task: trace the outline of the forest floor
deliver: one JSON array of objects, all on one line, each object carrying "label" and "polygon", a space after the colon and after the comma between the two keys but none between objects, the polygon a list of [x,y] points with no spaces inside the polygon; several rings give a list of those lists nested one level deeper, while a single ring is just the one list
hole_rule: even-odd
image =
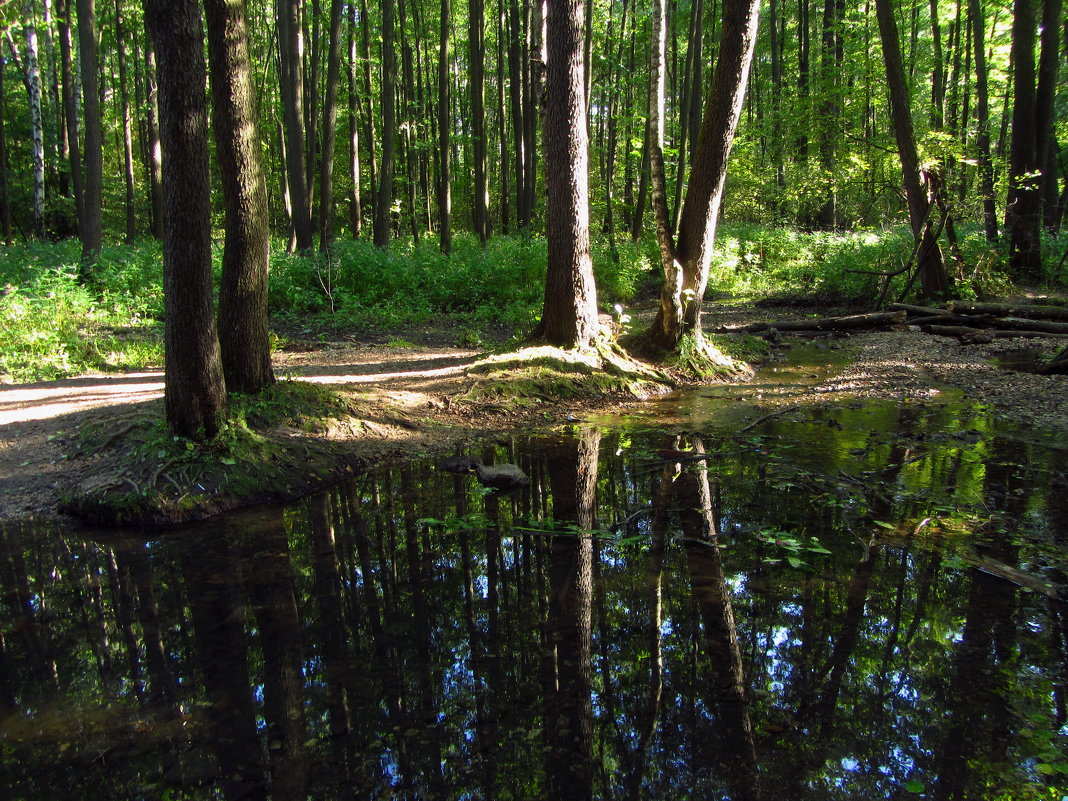
[{"label": "forest floor", "polygon": [[[324,438],[344,448],[350,465],[359,466],[445,452],[487,436],[574,421],[593,408],[600,412],[642,402],[624,397],[572,400],[541,398],[524,405],[469,400],[477,378],[467,371],[486,351],[453,346],[462,332],[440,322],[436,326],[407,330],[385,343],[345,336],[326,340],[293,338],[273,356],[277,374],[345,388],[360,409],[359,425],[338,425],[318,434],[293,431],[293,436]],[[791,394],[790,405],[818,404],[856,396],[906,400],[935,397],[948,391],[961,393],[965,399],[995,407],[1003,418],[1048,433],[1052,443],[1068,444],[1068,376],[1043,376],[1003,366],[1052,355],[1064,342],[1052,339],[1000,339],[988,344],[966,345],[902,326],[895,330],[859,333],[826,341],[843,365],[802,395]],[[73,489],[118,471],[118,450],[82,453],[79,434],[89,426],[116,426],[136,415],[162,414],[162,372],[91,375],[40,384],[0,385],[0,521],[56,518],[63,497]],[[740,327],[750,322],[849,312],[801,307],[754,308],[709,303],[705,315],[706,328]]]}]

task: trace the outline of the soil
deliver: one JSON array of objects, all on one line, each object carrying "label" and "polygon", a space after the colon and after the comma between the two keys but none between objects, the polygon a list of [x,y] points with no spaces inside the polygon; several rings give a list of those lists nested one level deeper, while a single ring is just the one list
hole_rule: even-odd
[{"label": "soil", "polygon": [[[485,436],[578,420],[593,407],[589,401],[542,399],[522,407],[460,401],[475,380],[466,370],[486,352],[452,345],[461,333],[439,324],[433,329],[403,331],[403,338],[380,344],[343,335],[324,342],[293,340],[274,356],[277,375],[346,386],[358,397],[361,425],[340,426],[316,436],[344,446],[351,466],[446,452]],[[1068,376],[1044,376],[1012,368],[1049,358],[1064,342],[1056,339],[1000,339],[988,344],[967,344],[901,326],[897,329],[826,338],[827,349],[844,350],[850,358],[845,366],[801,397],[792,396],[790,404],[817,404],[855,396],[895,399],[928,398],[950,391],[961,393],[965,399],[995,407],[999,414],[1062,444],[1068,443]],[[163,373],[89,375],[57,382],[0,386],[0,521],[58,518],[62,498],[76,487],[117,472],[116,456],[107,450],[85,456],[78,453],[79,433],[89,426],[110,426],[121,433],[123,421],[162,412]],[[761,309],[708,304],[705,319],[707,328],[738,327],[754,321],[842,313],[835,310],[796,307]],[[630,397],[598,398],[597,412],[640,402]]]}]

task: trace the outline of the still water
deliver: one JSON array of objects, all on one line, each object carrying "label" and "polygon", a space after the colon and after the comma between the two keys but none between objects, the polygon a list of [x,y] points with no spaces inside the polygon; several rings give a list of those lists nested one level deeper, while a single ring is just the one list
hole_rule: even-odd
[{"label": "still water", "polygon": [[761,406],[756,395],[818,375],[803,367],[742,388],[693,391],[645,406],[628,418],[593,419],[568,430],[491,442],[471,453],[487,464],[518,463],[531,483],[502,494],[421,461],[385,467],[290,507],[259,510],[180,531],[99,533],[0,525],[0,732],[2,797],[18,799],[1033,799],[1059,799],[1068,789],[1067,609],[1060,599],[1068,531],[1065,443],[1000,425],[990,411],[953,399],[896,404],[857,400],[791,407]]}]

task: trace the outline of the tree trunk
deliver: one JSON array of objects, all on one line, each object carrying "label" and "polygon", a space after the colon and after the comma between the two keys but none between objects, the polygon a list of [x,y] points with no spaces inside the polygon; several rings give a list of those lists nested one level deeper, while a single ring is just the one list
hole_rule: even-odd
[{"label": "tree trunk", "polygon": [[95,0],[77,0],[78,20],[78,35],[80,48],[85,155],[85,194],[83,208],[84,216],[79,223],[82,245],[82,260],[80,271],[83,280],[90,278],[93,265],[100,251],[102,240],[102,200],[103,178],[102,123],[100,106],[98,38],[95,17]]},{"label": "tree trunk", "polygon": [[516,197],[516,225],[521,230],[528,228],[530,221],[525,202],[526,198],[525,151],[526,145],[522,98],[523,82],[523,68],[520,43],[521,27],[517,0],[509,0],[508,7],[509,34],[508,39],[509,89],[509,104],[513,133],[514,180]]},{"label": "tree trunk", "polygon": [[[22,9],[23,23],[23,32],[26,48],[24,62],[22,66],[24,84],[27,92],[30,122],[31,149],[33,170],[33,218],[32,230],[34,237],[43,238],[45,234],[45,166],[42,86],[37,29],[35,22],[35,10],[33,0],[24,0]],[[17,59],[17,53],[13,40],[9,39],[12,56]]]},{"label": "tree trunk", "polygon": [[362,232],[362,198],[358,101],[356,93],[357,74],[356,21],[356,5],[349,3],[349,25],[348,36],[349,50],[347,107],[349,119],[350,175],[352,186],[350,198],[350,225],[352,238],[359,238]]},{"label": "tree trunk", "polygon": [[[993,178],[993,169],[990,144],[990,135],[988,73],[986,62],[985,25],[980,0],[968,0],[969,20],[972,26],[976,77],[976,148],[978,152],[978,164],[980,189],[983,205],[984,229],[988,243],[996,243],[998,239],[998,227]],[[962,129],[967,127],[967,113],[961,119]]]},{"label": "tree trunk", "polygon": [[875,0],[890,98],[890,113],[902,169],[903,179],[910,220],[914,236],[921,244],[918,256],[918,268],[922,294],[925,298],[942,299],[952,295],[953,287],[943,262],[942,255],[930,222],[930,201],[921,181],[921,174],[912,121],[910,103],[903,65],[892,0]]},{"label": "tree trunk", "polygon": [[[706,105],[681,217],[677,242],[672,249],[661,236],[661,251],[665,269],[665,279],[657,318],[644,336],[646,344],[654,349],[676,351],[685,337],[692,337],[698,351],[703,351],[704,343],[701,327],[701,308],[707,283],[715,232],[724,186],[729,155],[742,108],[756,37],[759,14],[759,0],[724,0],[719,52]],[[658,210],[658,216],[667,210]]]},{"label": "tree trunk", "polygon": [[374,244],[380,248],[389,246],[391,220],[390,216],[393,199],[393,182],[395,167],[395,86],[396,76],[394,42],[394,26],[395,0],[382,0],[382,66],[381,89],[382,125],[382,157],[378,179],[379,183],[374,210]]},{"label": "tree trunk", "polygon": [[144,0],[146,22],[154,40],[159,62],[158,67],[161,140],[166,157],[163,164],[164,210],[164,241],[165,349],[166,366],[165,389],[166,418],[173,434],[198,439],[215,435],[222,424],[225,408],[225,389],[212,304],[210,189],[207,129],[206,73],[203,52],[204,37],[197,0]]},{"label": "tree trunk", "polygon": [[261,139],[255,110],[244,5],[226,0],[205,0],[217,156],[226,215],[225,239],[219,300],[219,334],[223,372],[228,390],[252,395],[274,382],[271,365],[267,309],[267,286],[269,251],[269,228],[266,184],[261,159]]},{"label": "tree trunk", "polygon": [[483,0],[469,0],[468,6],[469,32],[469,61],[468,65],[471,97],[471,117],[473,145],[473,170],[474,182],[473,225],[474,231],[483,243],[488,239],[490,231],[489,222],[488,173],[488,148],[485,103],[485,26],[484,22],[485,6]]},{"label": "tree trunk", "polygon": [[441,0],[438,73],[438,138],[439,168],[437,192],[440,246],[441,252],[446,255],[450,254],[452,241],[451,218],[451,157],[450,128],[451,122],[450,67],[451,63],[450,46],[451,22],[452,13],[451,0]]},{"label": "tree trunk", "polygon": [[5,130],[4,87],[3,70],[0,68],[0,235],[3,239],[5,245],[10,247],[12,243],[12,234],[10,196],[8,180],[9,170]]},{"label": "tree trunk", "polygon": [[1013,89],[1012,130],[1010,147],[1008,201],[1005,222],[1010,237],[1009,268],[1015,278],[1029,280],[1037,279],[1041,273],[1040,232],[1041,228],[1041,193],[1038,172],[1042,165],[1037,161],[1036,142],[1036,96],[1034,59],[1036,22],[1034,0],[1015,0],[1013,7],[1012,37]]},{"label": "tree trunk", "polygon": [[72,44],[70,28],[70,9],[69,0],[57,0],[56,10],[60,43],[63,103],[69,146],[70,171],[75,203],[78,230],[80,235],[84,213],[85,192],[79,136],[79,125],[76,96],[76,90],[72,66]]},{"label": "tree trunk", "polygon": [[326,93],[324,112],[323,138],[320,171],[320,251],[326,252],[334,239],[334,222],[333,171],[337,116],[337,99],[340,68],[341,27],[343,7],[343,0],[332,0],[331,4]]},{"label": "tree trunk", "polygon": [[134,175],[132,117],[129,99],[124,37],[120,0],[115,1],[115,33],[117,41],[116,55],[119,73],[119,88],[122,117],[124,168],[125,206],[125,220],[126,224],[125,239],[126,244],[133,244],[136,238],[135,179]]},{"label": "tree trunk", "polygon": [[589,213],[586,103],[583,70],[583,0],[549,0],[547,7],[547,50],[544,131],[547,193],[547,225],[548,265],[543,313],[536,332],[551,344],[566,347],[588,347],[597,333],[596,291],[589,248]]},{"label": "tree trunk", "polygon": [[277,17],[280,60],[280,84],[286,148],[286,170],[289,187],[293,231],[295,236],[295,246],[298,251],[307,251],[313,247],[313,230],[307,174],[303,119],[303,73],[300,55],[302,47],[302,36],[300,24],[299,0],[278,0]]},{"label": "tree trunk", "polygon": [[1035,125],[1036,147],[1036,163],[1041,172],[1040,189],[1044,227],[1051,233],[1056,233],[1059,219],[1059,202],[1057,164],[1057,144],[1054,127],[1056,87],[1058,83],[1059,61],[1059,40],[1061,33],[1058,29],[1062,5],[1061,0],[1044,0],[1041,27],[1041,47],[1037,80]]}]

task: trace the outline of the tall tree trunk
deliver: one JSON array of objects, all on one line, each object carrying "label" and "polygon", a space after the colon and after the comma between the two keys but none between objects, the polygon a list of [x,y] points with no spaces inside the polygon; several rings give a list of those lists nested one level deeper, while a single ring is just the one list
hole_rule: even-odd
[{"label": "tall tree trunk", "polygon": [[468,17],[469,75],[471,98],[471,116],[473,147],[473,172],[474,182],[473,225],[474,231],[483,243],[488,239],[490,232],[489,222],[488,149],[485,103],[485,0],[468,0]]},{"label": "tall tree trunk", "polygon": [[79,134],[78,106],[76,99],[76,90],[72,65],[72,43],[70,27],[70,0],[57,0],[56,9],[60,43],[63,103],[69,146],[70,171],[76,211],[78,230],[80,235],[84,213],[85,194]]},{"label": "tall tree trunk", "polygon": [[80,50],[82,89],[82,105],[84,121],[85,173],[85,194],[83,208],[84,216],[79,225],[82,244],[82,260],[80,271],[83,280],[89,279],[102,242],[102,219],[103,163],[102,120],[100,107],[98,38],[95,16],[95,0],[77,0],[78,20],[78,34]]},{"label": "tall tree trunk", "polygon": [[535,332],[551,344],[567,347],[589,347],[597,331],[596,292],[589,246],[588,160],[585,85],[583,74],[583,0],[549,0],[547,7],[547,49],[544,131],[547,195],[547,223],[548,265],[542,318]]},{"label": "tall tree trunk", "polygon": [[349,3],[348,53],[349,57],[348,70],[348,93],[347,102],[349,133],[350,178],[352,186],[350,197],[350,225],[352,238],[359,238],[362,232],[362,219],[363,215],[362,204],[359,123],[359,115],[356,89],[357,77],[356,16],[356,4]]},{"label": "tall tree trunk", "polygon": [[340,61],[341,29],[343,6],[342,0],[331,1],[326,93],[324,111],[323,138],[320,171],[320,250],[324,252],[329,249],[334,237],[334,222],[333,173],[337,115],[337,98],[340,73]]},{"label": "tall tree trunk", "polygon": [[[152,235],[157,239],[163,239],[163,203],[161,178],[162,172],[162,153],[160,145],[160,138],[158,112],[158,94],[156,72],[156,61],[154,47],[149,37],[145,46],[146,108],[148,143],[147,141],[150,200],[152,217],[151,222]],[[74,140],[71,144],[72,154],[74,149]]]},{"label": "tall tree trunk", "polygon": [[[998,239],[998,227],[993,178],[993,168],[990,143],[990,134],[988,72],[986,63],[985,24],[980,0],[968,0],[968,13],[973,35],[974,56],[976,73],[976,147],[978,154],[978,166],[981,196],[983,205],[984,230],[988,243],[995,243]],[[967,127],[967,113],[961,119],[962,129]]]},{"label": "tall tree trunk", "polygon": [[374,210],[377,203],[379,183],[378,166],[375,147],[379,140],[376,131],[374,105],[372,91],[372,65],[370,45],[370,29],[367,0],[360,0],[359,4],[360,12],[364,94],[366,101],[364,105],[367,130],[368,199],[371,206],[372,228],[377,217]]},{"label": "tall tree trunk", "polygon": [[115,1],[115,33],[117,41],[116,54],[119,73],[119,88],[122,118],[124,167],[125,207],[126,229],[125,238],[126,244],[133,244],[136,238],[135,179],[134,175],[132,117],[129,99],[127,72],[121,5],[120,0]]},{"label": "tall tree trunk", "polygon": [[208,37],[216,147],[226,215],[225,240],[219,298],[219,335],[223,370],[228,391],[254,394],[273,383],[267,313],[267,288],[269,253],[269,231],[266,183],[261,160],[261,138],[254,100],[244,4],[227,0],[204,0]]},{"label": "tall tree trunk", "polygon": [[[31,152],[33,172],[33,187],[32,232],[35,237],[43,238],[45,234],[45,165],[43,103],[37,27],[35,21],[34,0],[23,0],[22,9],[25,57],[20,66],[27,95],[30,121]],[[8,39],[11,55],[18,63],[18,54],[13,39]]]},{"label": "tall tree trunk", "polygon": [[1057,164],[1057,144],[1054,127],[1056,87],[1058,83],[1059,63],[1059,40],[1062,32],[1058,29],[1062,5],[1061,0],[1044,0],[1041,27],[1041,47],[1037,80],[1035,125],[1036,147],[1036,163],[1042,173],[1041,188],[1044,227],[1052,233],[1056,232],[1059,220],[1059,202]]},{"label": "tall tree trunk", "polygon": [[12,225],[10,199],[10,193],[8,181],[9,170],[5,129],[5,101],[3,72],[0,68],[0,235],[7,246],[12,246]]},{"label": "tall tree trunk", "polygon": [[890,97],[890,112],[903,173],[903,179],[911,224],[915,238],[919,243],[918,268],[922,293],[925,298],[940,299],[949,297],[954,292],[929,218],[931,204],[922,184],[919,160],[914,136],[909,97],[902,61],[894,10],[891,0],[875,0]]},{"label": "tall tree trunk", "polygon": [[1042,166],[1037,158],[1036,135],[1035,39],[1036,35],[1035,0],[1014,0],[1012,29],[1013,91],[1012,127],[1009,164],[1008,204],[1005,223],[1010,235],[1009,266],[1015,278],[1035,280],[1041,273],[1040,235],[1041,225],[1041,193],[1038,173]]},{"label": "tall tree trunk", "polygon": [[207,126],[206,74],[203,51],[204,36],[197,0],[144,0],[145,17],[157,51],[162,146],[166,156],[163,163],[164,211],[164,242],[165,352],[166,365],[165,390],[166,418],[173,434],[196,439],[214,436],[222,424],[225,408],[225,389],[212,304],[210,189]]},{"label": "tall tree trunk", "polygon": [[286,172],[289,186],[292,222],[296,250],[307,251],[313,247],[313,230],[310,194],[308,187],[303,115],[303,73],[300,55],[302,38],[300,21],[299,0],[278,0],[277,17],[280,59],[280,77],[286,152]]},{"label": "tall tree trunk", "polygon": [[520,45],[521,29],[519,9],[517,0],[508,0],[508,29],[509,103],[513,134],[514,181],[516,197],[516,224],[521,231],[529,227],[530,221],[526,203],[526,194],[525,153],[526,145],[523,109],[523,73],[524,67]]},{"label": "tall tree trunk", "polygon": [[452,8],[450,0],[441,0],[440,9],[439,53],[437,80],[438,84],[438,146],[439,166],[437,198],[440,246],[441,252],[447,255],[451,252],[452,235],[451,224],[451,152],[450,132],[451,120],[450,69],[451,63],[450,44]]},{"label": "tall tree trunk", "polygon": [[[645,344],[653,349],[676,351],[685,337],[694,339],[695,353],[704,353],[704,341],[701,326],[701,308],[707,283],[715,232],[722,198],[729,156],[742,107],[756,39],[760,0],[724,0],[719,52],[703,117],[702,125],[680,221],[677,243],[673,245],[666,233],[666,208],[657,208],[654,199],[665,279],[656,320],[644,335]],[[660,62],[660,67],[651,66],[650,92],[662,96],[663,88],[653,89],[653,80],[662,81],[663,46],[653,59]],[[663,186],[656,188],[657,174],[654,157],[653,173],[654,193],[663,194]],[[654,13],[654,27],[657,17],[664,18],[662,10]],[[658,134],[651,132],[650,139],[655,142]]]},{"label": "tall tree trunk", "polygon": [[379,183],[374,210],[374,244],[382,249],[388,246],[391,234],[391,220],[390,216],[393,199],[393,182],[395,167],[395,141],[396,131],[395,88],[396,74],[394,44],[394,28],[395,0],[382,0],[382,51],[381,64],[382,68],[381,87],[382,127],[382,157],[378,179]]}]

